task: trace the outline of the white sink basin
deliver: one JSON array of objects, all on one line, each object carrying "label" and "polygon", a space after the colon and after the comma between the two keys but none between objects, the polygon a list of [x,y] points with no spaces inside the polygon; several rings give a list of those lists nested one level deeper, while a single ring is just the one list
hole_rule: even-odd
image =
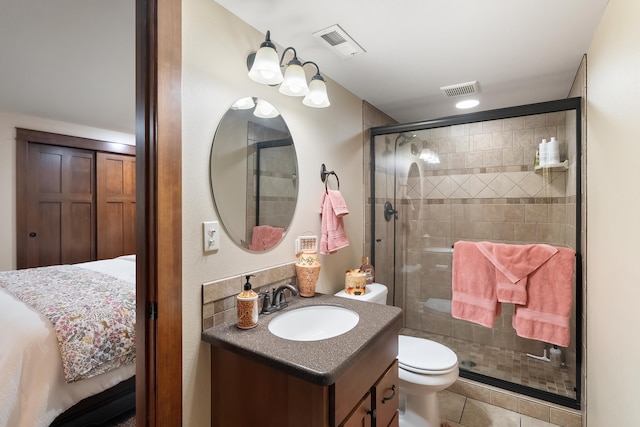
[{"label": "white sink basin", "polygon": [[269,331],[280,338],[296,341],[314,341],[326,339],[340,335],[347,332],[356,326],[359,320],[359,316],[356,312],[346,308],[336,306],[322,305],[304,307],[285,312],[274,318],[268,325]]}]

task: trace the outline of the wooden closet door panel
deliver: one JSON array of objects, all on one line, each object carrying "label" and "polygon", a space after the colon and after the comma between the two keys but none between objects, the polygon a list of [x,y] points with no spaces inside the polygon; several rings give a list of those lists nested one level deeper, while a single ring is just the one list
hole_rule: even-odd
[{"label": "wooden closet door panel", "polygon": [[112,258],[117,256],[135,253],[135,157],[108,153],[98,153],[97,159],[97,253],[98,259]]},{"label": "wooden closet door panel", "polygon": [[94,227],[93,212],[93,204],[79,201],[75,201],[68,204],[67,210],[63,216],[64,220],[68,222],[63,229],[67,234],[63,238],[68,242],[63,257],[62,263],[69,264],[84,262],[87,260],[93,260],[94,248],[93,244],[87,246],[87,242],[94,242],[93,231]]},{"label": "wooden closet door panel", "polygon": [[92,261],[95,257],[94,220],[94,155],[92,151],[30,143],[28,147],[27,190],[27,235],[17,237],[26,240],[27,254],[27,265],[18,265],[19,268]]},{"label": "wooden closet door panel", "polygon": [[[58,202],[39,202],[33,216],[33,222],[30,221],[31,228],[36,235],[29,238],[30,254],[34,255],[32,256],[33,267],[51,265],[57,265],[62,263],[61,243],[62,241],[61,230],[63,211],[62,203]],[[46,244],[40,244],[40,242],[46,242]]]}]

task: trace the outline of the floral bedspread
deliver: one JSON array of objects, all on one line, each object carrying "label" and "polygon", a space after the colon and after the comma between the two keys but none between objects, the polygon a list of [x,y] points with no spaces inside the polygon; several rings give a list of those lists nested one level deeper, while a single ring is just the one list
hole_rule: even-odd
[{"label": "floral bedspread", "polygon": [[69,383],[95,376],[135,361],[135,285],[106,274],[70,265],[62,265],[0,272],[0,286],[49,319],[55,330],[60,348],[66,381]]}]

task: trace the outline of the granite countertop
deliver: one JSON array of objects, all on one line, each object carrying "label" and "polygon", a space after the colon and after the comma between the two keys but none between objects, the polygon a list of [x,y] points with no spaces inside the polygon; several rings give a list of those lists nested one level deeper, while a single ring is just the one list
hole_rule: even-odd
[{"label": "granite countertop", "polygon": [[[202,340],[210,344],[250,358],[313,383],[321,385],[332,385],[336,380],[367,347],[373,337],[390,327],[400,329],[402,310],[397,307],[371,303],[316,293],[315,297],[307,298],[298,296],[287,299],[289,306],[281,311],[266,315],[260,314],[258,325],[254,328],[246,330],[239,329],[235,323],[226,323],[209,328],[202,333]],[[313,305],[332,305],[348,308],[358,313],[359,317],[358,323],[353,329],[339,336],[318,341],[292,341],[277,337],[268,330],[268,323],[279,315],[293,309]]]}]

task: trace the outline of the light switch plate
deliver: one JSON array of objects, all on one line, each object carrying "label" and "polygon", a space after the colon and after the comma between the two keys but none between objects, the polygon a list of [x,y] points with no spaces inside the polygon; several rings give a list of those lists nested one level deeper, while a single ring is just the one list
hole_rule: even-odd
[{"label": "light switch plate", "polygon": [[219,221],[211,221],[209,222],[203,222],[203,239],[204,251],[207,252],[219,250]]}]

